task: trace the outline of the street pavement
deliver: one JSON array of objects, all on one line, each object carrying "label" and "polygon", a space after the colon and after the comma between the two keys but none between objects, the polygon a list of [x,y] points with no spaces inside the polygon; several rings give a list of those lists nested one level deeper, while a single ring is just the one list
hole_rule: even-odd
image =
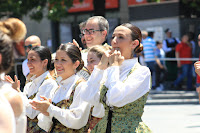
[{"label": "street pavement", "polygon": [[144,113],[142,118],[146,125],[148,125],[151,130],[155,133],[200,133],[200,106],[197,93],[194,91],[163,91],[161,92],[151,91],[148,99],[144,109]]}]

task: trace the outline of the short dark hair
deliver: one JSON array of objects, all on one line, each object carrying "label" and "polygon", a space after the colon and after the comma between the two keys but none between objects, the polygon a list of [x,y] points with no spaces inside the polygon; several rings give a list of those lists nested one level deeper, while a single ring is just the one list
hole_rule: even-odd
[{"label": "short dark hair", "polygon": [[153,31],[149,31],[148,34],[149,37],[153,37],[154,33]]},{"label": "short dark hair", "polygon": [[163,43],[160,42],[160,41],[156,41],[156,46]]},{"label": "short dark hair", "polygon": [[166,30],[165,28],[165,33],[170,32],[172,31],[168,28]]}]

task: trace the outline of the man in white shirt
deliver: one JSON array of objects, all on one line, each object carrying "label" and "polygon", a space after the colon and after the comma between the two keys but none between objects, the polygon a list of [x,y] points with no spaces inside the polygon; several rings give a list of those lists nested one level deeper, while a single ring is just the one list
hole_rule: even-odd
[{"label": "man in white shirt", "polygon": [[[32,48],[36,46],[41,46],[41,41],[39,37],[35,35],[32,35],[28,37],[25,41],[25,44],[24,46],[25,48],[26,53],[27,55],[30,50]],[[22,66],[23,75],[27,78],[27,76],[28,76],[30,71],[29,70],[29,69],[27,65],[28,60],[27,59],[23,61]]]},{"label": "man in white shirt", "polygon": [[[107,45],[106,40],[106,38],[109,32],[109,24],[108,22],[104,17],[100,16],[95,16],[88,18],[86,22],[85,26],[82,30],[81,32],[85,39],[87,48],[89,48],[96,45]],[[84,65],[87,66],[87,49],[81,51],[82,55],[82,58],[84,62]]]}]

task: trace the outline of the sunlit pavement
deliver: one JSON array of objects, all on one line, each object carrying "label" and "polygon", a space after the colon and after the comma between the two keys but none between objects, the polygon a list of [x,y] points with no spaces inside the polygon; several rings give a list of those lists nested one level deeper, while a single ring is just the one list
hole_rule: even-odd
[{"label": "sunlit pavement", "polygon": [[196,92],[194,91],[189,92],[187,91],[177,91],[179,92],[173,91],[164,91],[162,92],[151,92],[147,102],[147,105],[145,105],[144,113],[142,118],[143,120],[150,128],[154,133],[200,133],[200,104],[198,104],[198,96]]}]

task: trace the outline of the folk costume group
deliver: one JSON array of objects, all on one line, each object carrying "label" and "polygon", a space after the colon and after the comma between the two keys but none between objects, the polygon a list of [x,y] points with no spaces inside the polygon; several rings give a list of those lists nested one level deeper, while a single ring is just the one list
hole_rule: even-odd
[{"label": "folk costume group", "polygon": [[[151,133],[151,130],[143,122],[141,118],[143,113],[145,104],[151,87],[151,74],[149,69],[145,66],[140,65],[137,58],[135,55],[143,50],[143,47],[141,43],[141,32],[139,28],[129,23],[125,23],[115,28],[112,37],[111,45],[112,49],[108,51],[103,50],[98,63],[93,68],[87,71],[90,76],[88,80],[86,81],[77,74],[81,69],[83,71],[84,63],[81,57],[81,50],[76,46],[69,43],[65,44],[61,44],[56,53],[55,60],[53,61],[56,72],[56,79],[51,75],[49,69],[52,63],[51,60],[51,53],[47,47],[41,46],[37,46],[31,49],[28,53],[28,66],[31,74],[33,75],[25,86],[22,93],[19,86],[19,80],[15,76],[14,82],[10,76],[5,76],[6,80],[12,83],[13,88],[19,92],[23,100],[23,104],[25,107],[25,115],[27,116],[27,127],[26,131],[29,133],[44,133],[48,132],[53,133],[85,133],[89,132],[94,133],[123,133],[127,132],[136,133]],[[90,55],[97,56],[105,46],[96,46],[88,49],[88,60]],[[26,125],[21,125],[22,130]],[[102,49],[99,52],[98,49]]]}]

